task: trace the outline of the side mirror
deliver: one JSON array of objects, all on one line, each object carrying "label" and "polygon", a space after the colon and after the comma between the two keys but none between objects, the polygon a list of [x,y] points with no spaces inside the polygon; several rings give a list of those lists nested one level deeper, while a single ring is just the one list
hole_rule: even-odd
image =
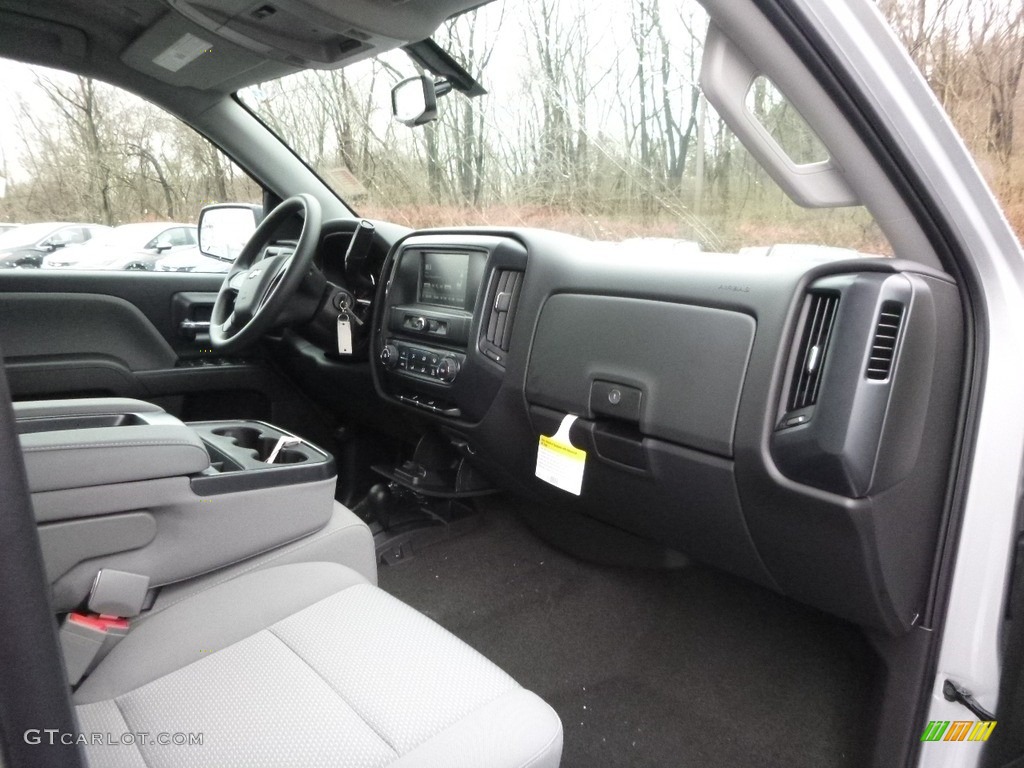
[{"label": "side mirror", "polygon": [[437,116],[437,97],[449,92],[453,88],[447,80],[441,79],[435,82],[430,76],[422,75],[401,81],[392,90],[392,109],[394,118],[406,126],[413,127],[435,120]]},{"label": "side mirror", "polygon": [[165,240],[160,240],[154,245],[154,249],[159,253],[163,253],[171,248],[172,246],[170,242]]},{"label": "side mirror", "polygon": [[42,243],[41,246],[51,252],[66,246],[70,242],[65,236],[58,234],[49,238]]},{"label": "side mirror", "polygon": [[233,262],[247,243],[263,216],[262,206],[252,204],[230,203],[205,206],[201,209],[198,221],[198,247],[201,254],[225,261]]}]

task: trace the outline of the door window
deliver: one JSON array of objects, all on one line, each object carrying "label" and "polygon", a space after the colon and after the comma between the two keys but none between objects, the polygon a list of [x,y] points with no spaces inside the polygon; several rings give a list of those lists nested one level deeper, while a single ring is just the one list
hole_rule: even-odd
[{"label": "door window", "polygon": [[[195,229],[200,208],[215,202],[260,203],[262,189],[203,137],[161,109],[121,89],[89,78],[0,59],[0,104],[5,105],[5,120],[0,122],[0,144],[4,149],[6,189],[0,200],[0,222],[47,223],[56,230],[51,241],[62,243],[53,257],[21,268],[127,269],[144,262],[147,270],[156,270],[160,258],[174,254],[174,271],[209,271],[222,266],[197,254]],[[170,244],[171,249],[140,261],[150,243],[159,241]],[[102,237],[113,227],[123,234],[115,238]]]}]

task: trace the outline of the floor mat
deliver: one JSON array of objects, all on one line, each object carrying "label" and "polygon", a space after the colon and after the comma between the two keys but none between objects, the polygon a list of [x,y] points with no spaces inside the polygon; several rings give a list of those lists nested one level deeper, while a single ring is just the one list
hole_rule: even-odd
[{"label": "floor mat", "polygon": [[515,501],[488,502],[483,527],[469,535],[424,549],[405,564],[380,568],[380,585],[462,638],[552,705],[562,718],[565,734],[563,767],[596,768],[603,766],[852,766],[864,763],[872,719],[867,693],[874,673],[873,658],[857,631],[851,626],[728,575],[701,566],[668,573],[594,566],[564,555],[533,535],[514,513]]}]

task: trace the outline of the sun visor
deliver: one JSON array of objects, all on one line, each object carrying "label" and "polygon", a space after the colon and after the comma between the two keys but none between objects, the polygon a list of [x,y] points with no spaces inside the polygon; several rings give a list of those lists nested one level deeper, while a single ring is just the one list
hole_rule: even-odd
[{"label": "sun visor", "polygon": [[87,47],[85,35],[81,30],[55,22],[42,20],[0,8],[0,49],[4,56],[23,61],[36,62],[49,66],[64,66],[73,67],[85,59]]},{"label": "sun visor", "polygon": [[429,36],[450,13],[447,3],[430,3],[353,0],[342,4],[325,0],[216,0],[167,0],[172,8],[202,28],[253,52],[301,68],[335,68]]}]

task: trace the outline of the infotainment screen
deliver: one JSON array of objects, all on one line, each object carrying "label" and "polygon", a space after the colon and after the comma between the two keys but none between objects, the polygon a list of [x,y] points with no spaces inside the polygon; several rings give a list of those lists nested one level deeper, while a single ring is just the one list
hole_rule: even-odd
[{"label": "infotainment screen", "polygon": [[461,309],[466,309],[469,257],[466,253],[424,252],[423,257],[419,301],[425,304]]}]

